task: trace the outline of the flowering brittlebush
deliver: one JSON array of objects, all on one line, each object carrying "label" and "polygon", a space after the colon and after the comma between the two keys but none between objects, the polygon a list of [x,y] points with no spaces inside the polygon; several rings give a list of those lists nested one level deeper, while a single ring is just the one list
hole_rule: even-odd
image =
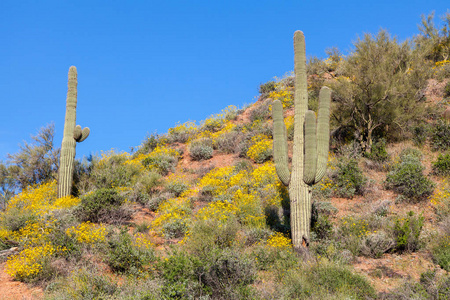
[{"label": "flowering brittlebush", "polygon": [[278,82],[276,85],[275,89],[276,90],[269,93],[269,97],[275,100],[277,99],[281,101],[283,106],[283,108],[289,108],[293,106],[293,91],[289,90],[282,82]]},{"label": "flowering brittlebush", "polygon": [[290,249],[292,248],[292,244],[291,239],[288,238],[281,233],[279,232],[275,232],[277,233],[272,234],[267,241],[267,246],[278,249]]},{"label": "flowering brittlebush", "polygon": [[24,249],[16,255],[9,257],[6,264],[6,273],[12,277],[20,280],[25,279],[32,278],[39,274],[43,267],[43,261],[47,258],[59,253],[66,251],[66,249],[59,247],[55,247],[50,244],[46,244],[44,245],[38,246]]},{"label": "flowering brittlebush", "polygon": [[257,163],[261,163],[266,161],[272,157],[272,153],[273,141],[266,135],[260,134],[253,137],[252,137],[251,141],[252,145],[249,148],[247,152],[247,156]]},{"label": "flowering brittlebush", "polygon": [[104,226],[93,224],[89,222],[84,222],[76,226],[71,227],[66,230],[66,234],[70,237],[74,237],[79,243],[92,244],[102,242],[104,242],[107,234],[106,229]]}]

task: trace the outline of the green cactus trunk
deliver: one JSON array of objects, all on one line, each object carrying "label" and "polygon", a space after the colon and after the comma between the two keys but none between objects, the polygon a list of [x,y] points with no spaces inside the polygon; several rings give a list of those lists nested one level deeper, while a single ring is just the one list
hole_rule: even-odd
[{"label": "green cactus trunk", "polygon": [[311,211],[311,197],[312,185],[320,181],[325,174],[329,147],[329,117],[331,90],[324,86],[320,92],[319,99],[320,103],[317,121],[314,112],[308,110],[305,44],[304,34],[300,31],[296,31],[294,35],[295,67],[294,126],[294,133],[292,165],[292,171],[289,171],[286,129],[284,122],[282,105],[279,100],[275,100],[272,107],[274,124],[274,157],[277,173],[281,181],[289,187],[290,207],[291,236],[294,247],[308,246],[310,233]]},{"label": "green cactus trunk", "polygon": [[58,179],[58,198],[70,195],[72,187],[74,162],[76,150],[76,142],[81,142],[87,138],[90,132],[89,128],[85,127],[82,131],[79,125],[75,126],[76,122],[77,91],[77,72],[76,67],[71,66],[69,70],[68,79],[68,88],[66,104],[66,111],[63,137],[61,149],[59,170]]}]

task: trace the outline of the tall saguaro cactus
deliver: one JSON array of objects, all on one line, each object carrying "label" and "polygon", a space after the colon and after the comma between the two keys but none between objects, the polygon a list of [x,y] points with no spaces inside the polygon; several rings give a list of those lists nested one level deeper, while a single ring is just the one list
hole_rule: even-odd
[{"label": "tall saguaro cactus", "polygon": [[69,70],[68,79],[68,88],[66,104],[66,109],[64,129],[60,158],[60,162],[58,178],[58,198],[70,195],[72,186],[74,162],[76,150],[76,142],[83,142],[88,136],[90,132],[88,127],[81,129],[81,125],[76,125],[77,88],[77,71],[75,66],[71,66]]},{"label": "tall saguaro cactus", "polygon": [[307,109],[308,105],[305,46],[305,39],[302,31],[296,31],[294,35],[295,69],[294,122],[294,139],[292,163],[292,171],[289,170],[288,161],[287,133],[284,121],[282,103],[278,100],[274,101],[272,107],[274,126],[274,157],[277,174],[282,182],[288,187],[290,200],[290,210],[291,234],[294,247],[308,246],[309,242],[311,215],[311,199],[312,185],[319,182],[325,174],[328,157],[329,143],[329,122],[331,90],[325,86],[320,90],[319,99],[319,107],[317,123],[315,113]]}]

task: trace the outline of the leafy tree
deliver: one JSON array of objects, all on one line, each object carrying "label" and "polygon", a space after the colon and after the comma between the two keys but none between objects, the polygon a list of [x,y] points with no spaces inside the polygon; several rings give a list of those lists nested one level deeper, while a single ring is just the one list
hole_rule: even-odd
[{"label": "leafy tree", "polygon": [[342,64],[342,73],[332,85],[334,92],[334,100],[335,104],[333,116],[337,124],[337,132],[354,132],[356,138],[366,152],[370,153],[375,134],[382,137],[390,137],[405,131],[412,120],[420,118],[423,113],[423,103],[424,97],[422,91],[425,86],[428,75],[427,67],[419,52],[414,50],[408,42],[399,43],[396,38],[391,38],[386,31],[382,30],[375,37],[367,33],[354,44],[355,49]]},{"label": "leafy tree", "polygon": [[37,135],[31,137],[32,143],[23,142],[24,144],[17,153],[8,155],[6,164],[0,162],[0,190],[6,199],[10,197],[18,189],[22,189],[28,185],[37,184],[56,177],[58,165],[59,149],[55,149],[53,145],[54,131],[54,123],[40,129]]}]

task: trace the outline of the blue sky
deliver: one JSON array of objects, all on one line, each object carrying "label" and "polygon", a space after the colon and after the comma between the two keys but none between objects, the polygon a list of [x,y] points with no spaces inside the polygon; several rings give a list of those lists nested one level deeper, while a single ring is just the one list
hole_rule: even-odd
[{"label": "blue sky", "polygon": [[443,15],[449,7],[448,1],[285,1],[243,0],[213,1],[209,0],[147,1],[81,0],[73,1],[57,0],[53,1],[1,0],[0,5],[0,160],[5,160],[7,153],[15,153],[23,141],[30,141],[30,136],[52,121],[56,126],[55,145],[60,147],[64,122],[68,69],[72,64],[78,68],[78,93],[77,124],[91,128],[91,136],[85,141],[77,145],[77,158],[113,148],[119,151],[129,151],[131,146],[138,146],[148,133],[164,133],[178,122],[200,121],[230,105],[241,107],[256,100],[259,84],[293,70],[293,54],[292,37],[295,30],[302,30],[306,37],[307,55],[325,57],[325,49],[336,46],[345,54],[352,49],[352,42],[365,33],[377,33],[381,27],[403,40],[417,34],[421,15],[435,11],[437,16]]}]

